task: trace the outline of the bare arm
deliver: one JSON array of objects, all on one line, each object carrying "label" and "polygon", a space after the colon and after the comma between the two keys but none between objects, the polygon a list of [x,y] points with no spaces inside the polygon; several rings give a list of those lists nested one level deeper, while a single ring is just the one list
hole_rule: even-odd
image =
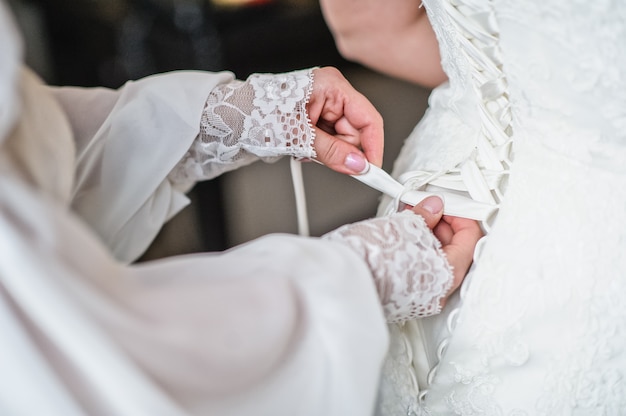
[{"label": "bare arm", "polygon": [[420,0],[319,0],[327,23],[334,36],[339,51],[347,59],[355,61],[383,73],[429,87],[437,86],[446,80],[446,76],[441,66],[438,44],[424,8],[420,8]]}]

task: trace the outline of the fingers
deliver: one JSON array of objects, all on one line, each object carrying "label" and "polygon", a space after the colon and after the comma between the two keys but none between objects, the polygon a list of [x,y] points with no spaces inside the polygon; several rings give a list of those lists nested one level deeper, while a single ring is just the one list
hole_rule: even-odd
[{"label": "fingers", "polygon": [[361,150],[352,144],[342,140],[337,139],[323,130],[317,130],[315,141],[316,159],[328,167],[338,172],[346,174],[358,174],[363,172],[367,167],[367,162],[366,157]]},{"label": "fingers", "polygon": [[314,69],[314,81],[313,88],[307,108],[311,121],[316,128],[316,136],[314,145],[318,160],[333,169],[342,173],[353,174],[361,173],[365,167],[365,159],[379,168],[382,164],[384,137],[382,118],[376,109],[364,96],[354,89],[338,70],[330,67]]},{"label": "fingers", "polygon": [[433,232],[435,235],[444,246],[450,243],[454,234],[453,230],[448,223],[444,220],[442,220],[434,227]]},{"label": "fingers", "polygon": [[[361,94],[354,90],[350,97],[349,105],[345,106],[344,111],[344,119],[349,126],[359,132],[358,140],[368,160],[371,163],[379,167],[383,166],[384,134],[382,117],[371,103]],[[335,129],[344,127],[339,122]],[[344,130],[336,130],[341,134]]]},{"label": "fingers", "polygon": [[337,133],[335,137],[356,146],[361,146],[361,133],[352,125],[348,119],[344,116],[339,119],[335,124],[334,128],[335,132],[341,132]]},{"label": "fingers", "polygon": [[476,221],[464,218],[445,216],[443,218],[445,222],[449,224],[454,234],[452,238],[451,244],[456,244],[461,245],[473,253],[474,247],[476,243],[483,235],[483,233],[478,222]]},{"label": "fingers", "polygon": [[421,201],[420,203],[412,208],[413,212],[423,217],[428,227],[432,230],[440,221],[442,217],[443,213],[443,208],[444,204],[442,199],[437,196],[430,196]]},{"label": "fingers", "polygon": [[443,249],[449,262],[454,267],[454,282],[452,290],[456,289],[460,284],[467,272],[473,260],[474,250],[478,241],[483,235],[482,231],[477,221],[456,217],[449,217],[445,216],[442,222],[447,224],[452,234],[447,244],[442,241]]}]

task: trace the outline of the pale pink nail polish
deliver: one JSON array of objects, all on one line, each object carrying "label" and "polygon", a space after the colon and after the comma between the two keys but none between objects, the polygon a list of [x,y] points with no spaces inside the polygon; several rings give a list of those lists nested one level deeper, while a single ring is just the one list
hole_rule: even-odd
[{"label": "pale pink nail polish", "polygon": [[365,158],[361,155],[357,153],[349,153],[346,157],[344,161],[344,165],[349,169],[353,171],[358,173],[362,173],[366,171],[368,167],[368,164]]},{"label": "pale pink nail polish", "polygon": [[442,211],[444,205],[443,201],[440,197],[435,195],[427,198],[424,200],[422,206],[424,209],[432,214],[437,214]]}]

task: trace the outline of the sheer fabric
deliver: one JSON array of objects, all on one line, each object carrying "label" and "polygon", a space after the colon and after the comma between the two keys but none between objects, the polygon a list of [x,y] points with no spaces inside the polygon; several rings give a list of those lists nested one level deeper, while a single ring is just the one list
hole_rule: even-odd
[{"label": "sheer fabric", "polygon": [[430,231],[422,218],[410,212],[404,212],[385,217],[344,226],[323,236],[327,240],[342,242],[357,252],[367,263],[372,272],[387,321],[393,323],[434,315],[441,311],[441,303],[451,286],[453,279],[452,270],[446,259],[439,242]]},{"label": "sheer fabric", "polygon": [[253,162],[261,158],[267,161],[271,161],[286,155],[304,158],[312,158],[316,156],[313,146],[315,135],[306,112],[306,108],[313,83],[312,69],[276,75],[266,74],[253,74],[245,82],[236,80],[219,86],[210,93],[201,120],[201,132],[189,150],[170,175],[170,179],[175,182],[195,181],[210,179],[224,172]]},{"label": "sheer fabric", "polygon": [[218,73],[208,77],[202,72],[185,71],[169,76],[159,75],[128,83],[120,90],[78,88],[74,87],[46,87],[60,104],[71,125],[76,144],[76,156],[73,193],[71,203],[72,209],[93,228],[118,259],[127,263],[136,259],[145,251],[164,223],[189,203],[184,193],[189,188],[169,181],[167,176],[183,157],[198,135],[198,126],[207,97],[217,85],[231,81],[234,75],[228,73]]}]

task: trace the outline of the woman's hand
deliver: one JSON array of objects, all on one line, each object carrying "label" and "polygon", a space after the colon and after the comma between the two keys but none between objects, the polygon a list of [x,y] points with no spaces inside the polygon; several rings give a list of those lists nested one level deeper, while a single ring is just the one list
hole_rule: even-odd
[{"label": "woman's hand", "polygon": [[477,221],[464,218],[448,216],[443,216],[440,222],[434,227],[433,231],[436,237],[440,240],[443,249],[447,256],[449,263],[454,267],[454,282],[450,290],[450,294],[459,287],[467,273],[472,262],[475,248],[483,233]]},{"label": "woman's hand", "polygon": [[[454,276],[453,282],[447,294],[442,300],[442,308],[445,303],[446,298],[450,295],[460,286],[472,263],[474,251],[478,241],[483,235],[483,233],[477,221],[464,218],[448,216],[442,216],[443,208],[443,204],[439,205],[441,199],[431,197],[411,209],[425,219],[426,223],[441,243],[444,252],[449,263],[452,267]],[[423,204],[427,204],[428,210]]]},{"label": "woman's hand", "polygon": [[367,161],[379,167],[382,165],[384,138],[382,117],[372,104],[360,93],[356,91],[337,69],[330,67],[314,69],[314,82],[309,102],[307,106],[308,115],[316,131],[314,146],[317,155],[316,159],[337,172],[348,174],[357,174],[363,172],[367,165]]},{"label": "woman's hand", "polygon": [[[364,260],[371,272],[386,318],[390,322],[398,322],[439,313],[449,296],[460,284],[472,261],[473,249],[482,234],[477,222],[473,221],[448,217],[442,218],[443,202],[440,197],[432,196],[425,199],[412,209],[412,213],[407,210],[384,217],[374,218],[343,226],[326,234],[322,238],[347,245]],[[444,241],[443,246],[431,230],[438,228]]]}]

